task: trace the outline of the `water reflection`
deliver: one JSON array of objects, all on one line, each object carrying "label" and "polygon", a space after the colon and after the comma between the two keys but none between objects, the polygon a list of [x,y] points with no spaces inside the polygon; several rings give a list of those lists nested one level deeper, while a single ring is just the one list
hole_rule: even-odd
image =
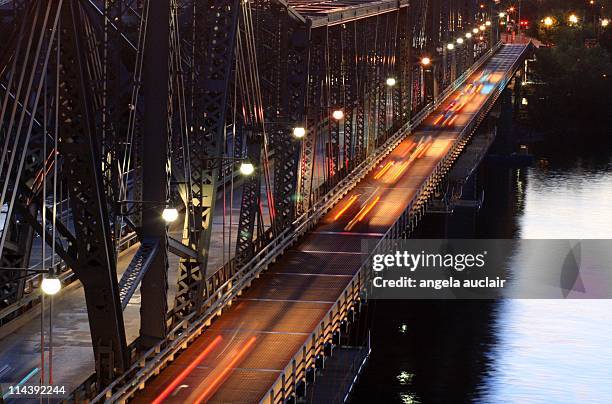
[{"label": "water reflection", "polygon": [[[372,302],[373,331],[372,338],[373,353],[369,367],[356,390],[353,402],[443,403],[454,402],[604,403],[612,398],[612,345],[609,341],[612,330],[612,300],[509,300],[497,302],[454,302],[382,301]],[[522,170],[488,170],[486,185],[487,202],[477,221],[477,235],[484,238],[582,239],[587,238],[612,239],[612,164],[610,148],[599,149],[594,153],[572,152],[547,157],[546,165]]]},{"label": "water reflection", "polygon": [[[548,403],[607,402],[612,396],[612,344],[608,341],[612,331],[612,300],[513,300],[500,303],[500,316],[495,320],[494,331],[498,336],[498,343],[491,351],[491,370],[479,388],[479,402],[512,402],[523,401]],[[556,239],[589,238],[612,239],[612,167],[609,160],[603,163],[579,157],[571,167],[557,167],[551,170],[528,169],[523,211],[517,218],[518,235],[522,238]]]}]

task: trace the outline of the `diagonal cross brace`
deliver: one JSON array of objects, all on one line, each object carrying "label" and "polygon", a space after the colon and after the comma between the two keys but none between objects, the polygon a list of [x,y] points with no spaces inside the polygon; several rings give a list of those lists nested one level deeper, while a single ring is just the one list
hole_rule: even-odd
[{"label": "diagonal cross brace", "polygon": [[141,244],[138,250],[132,259],[127,269],[123,274],[119,283],[119,293],[122,309],[125,309],[128,303],[147,271],[150,267],[159,249],[159,240],[152,238],[146,238],[141,241]]}]

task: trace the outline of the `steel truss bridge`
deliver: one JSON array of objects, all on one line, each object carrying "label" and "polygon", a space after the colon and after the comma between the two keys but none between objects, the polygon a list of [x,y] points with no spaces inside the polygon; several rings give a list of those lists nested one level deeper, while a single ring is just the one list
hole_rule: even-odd
[{"label": "steel truss bridge", "polygon": [[[314,380],[314,371],[355,317],[366,280],[359,240],[408,237],[466,144],[523,61],[526,45],[500,45],[495,1],[462,0],[341,0],[337,1],[281,0],[15,0],[0,2],[0,294],[0,380],[21,380],[35,368],[44,382],[71,386],[70,401],[155,401],[287,402],[297,399]],[[55,301],[41,293],[42,278],[58,278],[64,287]],[[177,393],[167,386],[187,378],[193,387]]]}]

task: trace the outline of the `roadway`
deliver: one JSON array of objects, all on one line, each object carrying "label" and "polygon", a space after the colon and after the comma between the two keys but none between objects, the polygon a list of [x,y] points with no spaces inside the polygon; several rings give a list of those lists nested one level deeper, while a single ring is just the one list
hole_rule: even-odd
[{"label": "roadway", "polygon": [[135,397],[136,403],[191,403],[214,402],[251,403],[260,401],[335,302],[365,259],[360,243],[365,239],[380,239],[416,196],[417,191],[441,159],[445,157],[464,128],[482,107],[503,76],[521,56],[525,45],[506,45],[475,73],[410,135],[402,142],[322,219],[318,226],[287,252],[258,279],[197,339],[141,391]]}]

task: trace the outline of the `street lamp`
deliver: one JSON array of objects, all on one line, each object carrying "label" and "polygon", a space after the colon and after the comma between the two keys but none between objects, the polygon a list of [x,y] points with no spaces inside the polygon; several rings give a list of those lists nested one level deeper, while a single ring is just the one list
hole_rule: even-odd
[{"label": "street lamp", "polygon": [[162,219],[167,223],[171,223],[177,220],[179,215],[177,209],[175,208],[166,207],[162,212]]},{"label": "street lamp", "polygon": [[491,26],[491,21],[486,21],[485,24],[487,26]]},{"label": "street lamp", "polygon": [[468,32],[469,33],[466,33],[465,37],[468,39],[472,38],[472,33]]},{"label": "street lamp", "polygon": [[471,31],[475,34],[478,34],[479,30],[478,28],[475,28]]},{"label": "street lamp", "polygon": [[606,18],[602,20],[601,21],[601,26],[605,28],[606,27],[609,25],[610,21],[610,20]]},{"label": "street lamp", "polygon": [[458,40],[456,40],[458,44],[462,44],[464,43],[464,39],[460,37],[458,38],[456,39]]},{"label": "street lamp", "polygon": [[450,43],[448,44],[447,45],[447,49],[449,50],[453,50],[454,48],[454,44]]},{"label": "street lamp", "polygon": [[504,12],[500,12],[499,15],[500,18],[502,18],[506,16],[506,13]]},{"label": "street lamp", "polygon": [[396,79],[392,77],[390,77],[386,79],[386,85],[390,87],[392,87],[396,85]]},{"label": "street lamp", "polygon": [[421,59],[421,63],[423,66],[427,66],[431,64],[431,59],[428,57],[424,57]]},{"label": "street lamp", "polygon": [[56,294],[60,291],[61,287],[61,283],[59,279],[55,275],[49,274],[48,276],[44,277],[41,284],[41,288],[43,292],[47,295],[51,295],[51,296]]},{"label": "street lamp", "polygon": [[246,176],[253,174],[255,170],[254,166],[251,162],[247,161],[243,161],[241,164],[239,169],[240,173]]},{"label": "street lamp", "polygon": [[544,24],[546,27],[550,27],[552,26],[554,22],[552,18],[550,17],[546,17],[544,20]]},{"label": "street lamp", "polygon": [[575,14],[571,14],[569,17],[569,22],[573,24],[579,23],[578,22],[578,18]]},{"label": "street lamp", "polygon": [[295,127],[293,130],[293,136],[298,139],[300,139],[304,137],[306,133],[306,131],[304,127]]},{"label": "street lamp", "polygon": [[479,28],[480,31],[484,31],[486,28],[486,26],[485,25],[481,25]]},{"label": "street lamp", "polygon": [[332,114],[333,119],[340,121],[344,116],[344,112],[342,110],[338,109],[339,110],[334,110]]}]

